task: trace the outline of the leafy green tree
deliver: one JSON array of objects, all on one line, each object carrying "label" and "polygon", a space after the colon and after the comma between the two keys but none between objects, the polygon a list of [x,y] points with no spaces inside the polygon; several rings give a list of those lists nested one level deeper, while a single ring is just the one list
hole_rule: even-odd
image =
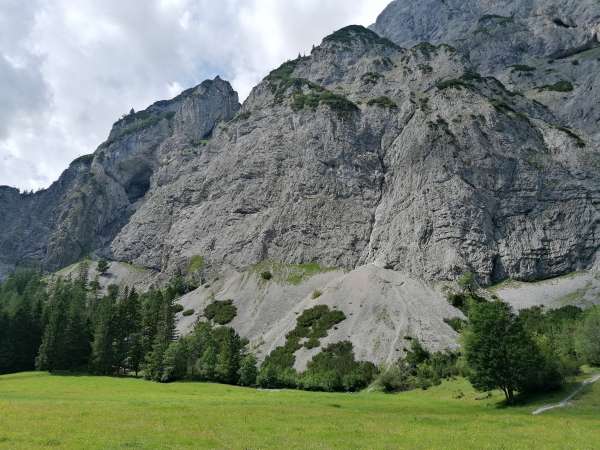
[{"label": "leafy green tree", "polygon": [[307,365],[307,369],[301,377],[300,385],[304,388],[312,390],[337,391],[355,391],[361,389],[369,385],[378,371],[372,363],[364,362],[357,362],[354,355],[352,343],[347,341],[342,341],[328,346],[320,353],[315,356]]},{"label": "leafy green tree", "polygon": [[457,281],[459,286],[465,293],[470,294],[474,294],[478,287],[475,274],[471,272],[465,272]]},{"label": "leafy green tree", "polygon": [[188,339],[189,359],[188,363],[189,369],[189,376],[193,379],[200,378],[199,361],[205,350],[209,345],[214,345],[212,337],[212,326],[206,322],[198,322]]},{"label": "leafy green tree", "polygon": [[468,378],[476,389],[485,391],[498,388],[503,391],[508,403],[513,403],[517,392],[524,393],[531,389],[531,380],[537,379],[539,368],[544,364],[543,355],[523,326],[507,304],[499,301],[475,304],[470,307],[469,324],[463,336],[464,342],[463,348],[467,364],[469,369]]},{"label": "leafy green tree", "polygon": [[159,380],[164,383],[179,380],[185,377],[187,372],[188,352],[188,347],[185,339],[181,339],[170,343],[164,354],[162,373]]},{"label": "leafy green tree", "polygon": [[218,354],[216,346],[214,343],[209,343],[204,349],[202,354],[200,358],[197,363],[197,371],[200,377],[205,380],[210,381],[215,379],[215,369],[217,364],[217,360]]},{"label": "leafy green tree", "polygon": [[588,311],[583,322],[577,331],[576,340],[576,344],[577,350],[588,364],[596,366],[600,366],[600,307],[596,306]]},{"label": "leafy green tree", "polygon": [[256,385],[258,372],[257,367],[257,360],[255,356],[251,354],[248,354],[243,357],[241,361],[240,366],[238,373],[239,379],[239,384],[243,386],[252,386]]},{"label": "leafy green tree", "polygon": [[376,382],[384,392],[394,392],[407,391],[414,388],[414,379],[410,366],[403,360],[399,360],[398,362],[381,370]]},{"label": "leafy green tree", "polygon": [[427,361],[432,356],[422,345],[416,338],[411,341],[411,348],[407,352],[405,357],[405,361],[412,369],[416,369],[419,365]]}]

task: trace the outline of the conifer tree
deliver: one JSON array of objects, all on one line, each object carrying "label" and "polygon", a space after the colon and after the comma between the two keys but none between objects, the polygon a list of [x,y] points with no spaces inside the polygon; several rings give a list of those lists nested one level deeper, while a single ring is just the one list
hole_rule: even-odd
[{"label": "conifer tree", "polygon": [[86,297],[85,284],[79,281],[71,285],[68,293],[69,301],[69,306],[65,331],[65,344],[63,349],[65,364],[64,369],[71,370],[79,370],[85,368],[89,360],[91,350],[90,339],[91,341],[89,324],[85,313]]},{"label": "conifer tree", "polygon": [[159,318],[156,329],[156,333],[151,352],[146,356],[145,377],[156,381],[160,381],[164,367],[164,355],[171,342],[175,339],[175,320],[174,297],[168,293],[163,298],[162,303],[160,307]]},{"label": "conifer tree", "polygon": [[36,369],[51,371],[64,369],[66,365],[64,349],[65,347],[65,324],[67,321],[67,313],[69,304],[68,299],[68,291],[64,280],[58,279],[50,294],[50,299],[47,306],[47,320],[36,364]]},{"label": "conifer tree", "polygon": [[13,361],[12,363],[13,355],[12,341],[10,338],[10,320],[8,314],[2,310],[0,304],[0,374],[11,372]]},{"label": "conifer tree", "polygon": [[100,300],[92,348],[92,354],[91,363],[93,371],[98,374],[108,375],[113,373],[115,360],[114,353],[114,328],[112,322],[114,314],[115,304],[116,299],[113,291],[112,295],[107,295]]}]

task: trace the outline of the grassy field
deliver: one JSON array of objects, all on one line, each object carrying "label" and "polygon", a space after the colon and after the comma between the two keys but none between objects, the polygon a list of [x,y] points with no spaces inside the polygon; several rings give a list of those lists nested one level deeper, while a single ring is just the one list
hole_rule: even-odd
[{"label": "grassy field", "polygon": [[558,400],[564,393],[533,400],[526,405],[513,408],[502,408],[499,393],[481,401],[465,380],[457,380],[429,390],[390,395],[378,393],[330,394],[293,391],[264,391],[212,384],[184,383],[161,385],[134,379],[117,379],[82,376],[53,376],[43,373],[23,373],[0,377],[0,448],[13,449],[56,448],[107,449],[153,449],[204,448],[251,449],[276,448],[328,449],[332,448],[399,449],[592,449],[600,447],[600,382],[590,387],[577,398],[573,406],[536,416],[530,414],[537,406]]}]

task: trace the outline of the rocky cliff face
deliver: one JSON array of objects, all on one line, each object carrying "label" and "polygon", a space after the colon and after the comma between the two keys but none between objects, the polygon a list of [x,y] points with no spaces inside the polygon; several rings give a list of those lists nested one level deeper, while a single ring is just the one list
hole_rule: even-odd
[{"label": "rocky cliff face", "polygon": [[[566,54],[595,51],[596,2],[537,2],[480,1],[392,2],[374,27],[391,40],[358,26],[347,27],[326,38],[310,55],[281,65],[255,88],[239,112],[237,96],[223,80],[209,81],[169,102],[158,102],[145,111],[122,118],[94,155],[76,161],[54,187],[29,199],[7,189],[0,198],[10,212],[3,220],[12,233],[2,240],[2,262],[39,261],[52,269],[92,251],[166,272],[185,269],[192,258],[202,256],[207,271],[242,270],[264,260],[298,263],[316,261],[326,266],[350,269],[369,263],[426,280],[449,280],[470,269],[485,284],[510,277],[525,280],[545,278],[596,265],[598,244],[599,158],[593,123],[596,112],[587,102],[578,111],[574,103],[587,91],[594,99],[596,82],[586,71],[598,62],[567,63],[578,89],[566,90],[566,80],[551,81],[567,74]],[[551,57],[557,72],[543,69]],[[558,107],[568,94],[572,107]],[[543,75],[520,76],[516,73],[536,71]]]},{"label": "rocky cliff face", "polygon": [[352,268],[369,262],[431,280],[450,279],[469,269],[475,271],[484,283],[511,277],[522,279],[542,278],[593,265],[597,247],[596,228],[597,178],[591,166],[599,161],[597,151],[582,138],[575,138],[546,108],[504,88],[497,80],[469,73],[469,62],[450,46],[420,45],[407,51],[359,27],[348,27],[325,39],[311,56],[286,63],[256,87],[235,120],[218,128],[213,139],[193,164],[174,168],[172,180],[156,188],[111,245],[115,257],[164,270],[180,268],[194,255],[202,255],[211,266],[242,268],[266,259],[296,263],[316,260],[327,266]]},{"label": "rocky cliff face", "polygon": [[596,74],[600,69],[600,4],[594,0],[530,0],[526,1],[506,0],[396,0],[389,5],[371,28],[402,46],[411,46],[424,41],[435,44],[446,43],[455,47],[469,59],[475,70],[485,75],[497,77],[508,87],[548,106],[566,125],[583,130],[599,144],[600,132],[597,125],[600,120],[600,110],[597,106],[600,99],[600,88]]},{"label": "rocky cliff face", "polygon": [[60,268],[94,252],[102,252],[137,208],[150,187],[152,177],[160,166],[171,157],[171,152],[200,145],[211,133],[217,123],[232,118],[239,108],[237,95],[227,82],[216,79],[184,92],[173,100],[159,102],[144,111],[127,115],[115,124],[108,138],[93,155],[84,156],[75,161],[50,188],[35,194],[20,194],[14,189],[0,187],[0,226],[3,231],[0,237],[0,271],[5,271],[16,265],[38,265],[50,270]]}]

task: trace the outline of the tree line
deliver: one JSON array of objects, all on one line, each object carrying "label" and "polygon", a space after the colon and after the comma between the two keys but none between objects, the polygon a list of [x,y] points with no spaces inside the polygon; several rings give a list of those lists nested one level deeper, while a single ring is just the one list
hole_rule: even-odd
[{"label": "tree line", "polygon": [[[163,289],[153,289],[141,294],[132,289],[112,285],[102,294],[97,280],[88,283],[88,267],[83,267],[74,279],[52,278],[46,281],[37,272],[21,271],[11,276],[0,287],[0,373],[34,370],[88,373],[111,376],[142,375],[149,380],[167,382],[186,379],[250,386],[276,387],[292,370],[296,377],[292,387],[320,390],[356,390],[367,386],[377,371],[372,364],[355,361],[351,342],[342,342],[328,346],[310,362],[302,378],[291,368],[293,360],[284,368],[271,364],[259,365],[256,356],[249,351],[247,339],[240,337],[233,328],[225,326],[235,315],[235,307],[229,302],[215,302],[206,308],[204,315],[208,320],[196,324],[192,332],[185,336],[177,336],[175,315],[182,310],[175,300],[190,290],[183,277],[176,277]],[[322,307],[316,307],[300,316],[317,324],[311,344],[318,345],[317,337],[325,337],[331,317],[340,316]],[[103,264],[98,270],[101,275],[107,269]]]},{"label": "tree line", "polygon": [[449,377],[464,376],[479,390],[502,389],[508,402],[514,402],[516,396],[558,388],[584,364],[600,365],[600,306],[585,311],[573,306],[547,311],[540,307],[515,312],[504,302],[484,300],[468,285],[448,300],[464,312],[467,320],[451,320],[450,324],[461,333],[461,351],[430,353],[415,339],[406,335],[407,348],[404,356],[393,364],[381,367],[355,359],[352,343],[344,341],[328,345],[309,361],[305,372],[295,370],[295,353],[302,347],[317,348],[330,329],[346,318],[342,312],[318,305],[303,312],[297,319],[296,328],[287,334],[285,343],[266,356],[261,365],[249,348],[248,341],[226,325],[237,314],[232,302],[215,302],[205,309],[206,321],[197,323],[191,333],[179,337],[176,330],[176,314],[182,309],[175,301],[190,289],[182,277],[175,277],[162,289],[153,289],[141,294],[132,289],[111,285],[102,293],[97,279],[88,283],[88,268],[84,266],[73,279],[45,278],[33,271],[18,271],[0,285],[0,373],[35,370],[79,372],[113,376],[142,375],[149,380],[167,382],[186,379],[271,388],[279,387],[331,391],[357,391],[373,383],[386,391],[400,391],[418,388],[426,389]]}]

